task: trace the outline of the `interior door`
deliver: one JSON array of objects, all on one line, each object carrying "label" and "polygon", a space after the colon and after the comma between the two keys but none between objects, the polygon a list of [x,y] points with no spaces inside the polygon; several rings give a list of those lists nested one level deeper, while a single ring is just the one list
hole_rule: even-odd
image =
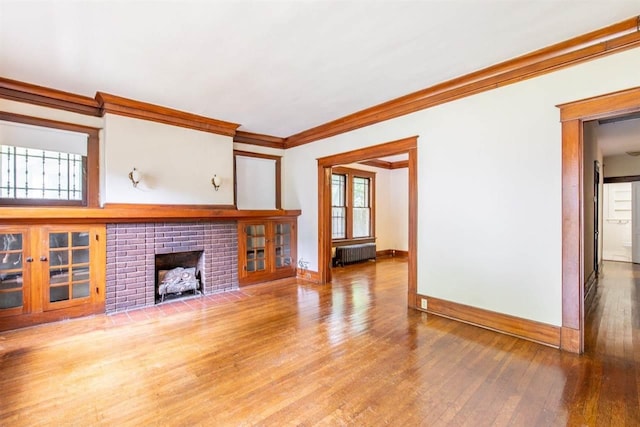
[{"label": "interior door", "polygon": [[593,207],[594,211],[594,247],[593,251],[594,257],[594,271],[597,276],[599,273],[599,265],[600,231],[599,233],[600,225],[600,165],[597,159],[594,163],[594,203]]}]

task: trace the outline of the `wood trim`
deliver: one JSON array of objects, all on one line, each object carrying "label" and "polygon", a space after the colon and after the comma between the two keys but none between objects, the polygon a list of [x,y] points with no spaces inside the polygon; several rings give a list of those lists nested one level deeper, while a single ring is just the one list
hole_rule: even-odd
[{"label": "wood trim", "polygon": [[372,159],[374,160],[370,160],[359,162],[357,163],[365,165],[379,168],[388,169],[388,170],[392,169],[392,163],[390,162],[378,159]]},{"label": "wood trim", "polygon": [[417,146],[417,135],[408,137],[373,146],[363,148],[344,153],[337,154],[319,158],[317,160],[320,167],[330,167],[345,164],[354,163],[369,159],[388,156],[407,152]]},{"label": "wood trim", "polygon": [[634,175],[636,176],[631,176],[611,177],[607,177],[603,178],[603,183],[605,184],[620,183],[624,183],[640,181],[640,175]]},{"label": "wood trim", "polygon": [[331,234],[331,167],[342,164],[346,164],[379,157],[404,153],[408,153],[409,206],[408,211],[409,232],[408,283],[408,306],[415,309],[417,301],[417,223],[418,219],[417,142],[417,135],[382,144],[317,159],[318,165],[318,273],[321,284],[331,281],[331,251],[332,247]]},{"label": "wood trim", "polygon": [[87,115],[99,117],[101,115],[99,106],[97,101],[93,98],[36,85],[0,77],[0,98],[3,98],[26,103],[64,110]]},{"label": "wood trim", "polygon": [[320,277],[318,272],[311,270],[298,268],[297,271],[296,277],[297,279],[315,283],[321,283]]},{"label": "wood trim", "polygon": [[236,160],[236,156],[252,157],[273,160],[275,161],[275,209],[282,209],[282,156],[272,155],[260,153],[256,153],[238,150],[234,150],[234,203],[237,207],[237,191]]},{"label": "wood trim", "polygon": [[397,169],[408,168],[408,160],[405,160],[401,161],[391,162],[391,169],[393,170]]},{"label": "wood trim", "polygon": [[284,149],[285,147],[284,138],[280,137],[273,136],[237,130],[234,136],[233,141],[239,143],[243,143],[272,148]]},{"label": "wood trim", "polygon": [[550,346],[558,348],[561,342],[561,329],[560,327],[501,313],[423,295],[418,295],[419,299],[427,299],[428,310],[419,309],[422,311],[460,321],[484,328],[503,333]]},{"label": "wood trim", "polygon": [[296,217],[301,214],[301,210],[238,210],[223,206],[222,208],[213,206],[169,205],[133,205],[118,204],[100,208],[77,208],[63,207],[59,208],[29,207],[6,207],[0,208],[0,224],[5,224],[78,223],[121,223],[154,222],[188,221],[199,220],[227,220],[231,221],[254,218],[265,219],[269,218],[274,219],[285,217]]},{"label": "wood trim", "polygon": [[565,351],[578,354],[584,351],[582,342],[583,344],[582,332],[579,330],[566,327],[561,327],[561,349]]},{"label": "wood trim", "polygon": [[404,258],[408,258],[408,251],[392,249],[388,249],[384,250],[376,251],[376,256],[379,257],[387,257]]},{"label": "wood trim", "polygon": [[546,74],[561,69],[620,51],[640,46],[640,33],[638,29],[638,17],[633,17],[620,22],[489,67],[374,106],[292,135],[285,139],[285,146],[289,148],[301,145],[398,117],[458,99]]},{"label": "wood trim", "polygon": [[561,121],[569,121],[579,119],[584,121],[588,120],[606,118],[640,111],[638,104],[638,100],[640,97],[640,87],[636,87],[611,93],[605,95],[588,98],[568,103],[561,104],[557,106],[561,112]]},{"label": "wood trim", "polygon": [[[590,275],[584,286],[584,299],[585,301],[589,301],[593,296],[597,285],[598,276],[594,270]],[[585,311],[588,306],[588,305],[589,304],[585,303]]]},{"label": "wood trim", "polygon": [[640,92],[638,87],[624,91],[620,91],[571,103],[561,104],[560,115],[563,119],[562,126],[562,243],[562,339],[561,346],[563,350],[579,353],[584,352],[584,297],[583,262],[584,258],[583,237],[583,212],[584,208],[583,191],[583,146],[582,135],[583,121],[597,117],[612,117],[640,110]]},{"label": "wood trim", "polygon": [[102,116],[108,113],[120,115],[144,120],[151,121],[217,134],[228,136],[234,136],[237,128],[241,125],[235,123],[227,122],[177,110],[148,103],[134,100],[101,92],[96,92],[96,98],[100,107]]},{"label": "wood trim", "polygon": [[[19,123],[36,126],[52,128],[87,134],[87,162],[86,166],[87,170],[86,175],[86,201],[82,201],[89,207],[99,207],[99,166],[100,162],[99,155],[99,129],[87,126],[64,122],[28,116],[12,113],[0,111],[0,120]],[[72,202],[52,201],[47,201],[46,204],[50,206],[64,204],[68,206],[77,204]],[[44,204],[34,200],[28,200],[28,202],[20,204],[36,205]],[[14,204],[14,202],[8,201],[2,204]]]}]

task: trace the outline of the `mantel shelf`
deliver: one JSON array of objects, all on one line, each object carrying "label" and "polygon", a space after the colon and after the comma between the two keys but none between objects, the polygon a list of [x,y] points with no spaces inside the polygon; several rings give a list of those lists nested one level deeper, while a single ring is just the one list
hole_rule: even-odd
[{"label": "mantel shelf", "polygon": [[0,207],[0,223],[57,223],[66,222],[81,223],[164,222],[220,220],[234,221],[240,219],[264,218],[296,217],[301,214],[301,210],[240,210],[226,206],[206,205],[162,205],[118,204],[116,205],[107,205],[103,208],[45,207]]}]

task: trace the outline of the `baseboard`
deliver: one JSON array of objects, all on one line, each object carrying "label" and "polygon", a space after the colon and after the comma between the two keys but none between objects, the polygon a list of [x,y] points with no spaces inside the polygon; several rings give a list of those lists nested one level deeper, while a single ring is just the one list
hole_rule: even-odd
[{"label": "baseboard", "polygon": [[[417,302],[416,306],[419,310],[467,323],[539,343],[554,347],[559,349],[561,342],[561,334],[560,327],[479,308],[431,297],[417,294]],[[422,298],[427,300],[427,309],[421,309]]]},{"label": "baseboard", "polygon": [[296,278],[299,279],[316,283],[320,283],[320,277],[318,272],[306,269],[304,269],[298,268]]},{"label": "baseboard", "polygon": [[407,258],[408,256],[408,251],[399,250],[393,249],[388,249],[384,250],[376,251],[376,257],[380,258],[381,257],[396,257]]}]

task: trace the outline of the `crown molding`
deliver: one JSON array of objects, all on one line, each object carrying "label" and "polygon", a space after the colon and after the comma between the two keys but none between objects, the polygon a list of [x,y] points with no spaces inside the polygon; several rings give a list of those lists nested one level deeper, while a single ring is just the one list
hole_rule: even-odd
[{"label": "crown molding", "polygon": [[193,114],[173,109],[109,94],[102,92],[96,92],[96,99],[99,103],[102,115],[109,113],[146,120],[208,132],[228,136],[234,136],[239,124],[219,120]]},{"label": "crown molding", "polygon": [[486,68],[377,105],[306,130],[286,138],[284,143],[287,148],[298,146],[374,124],[468,96],[543,75],[566,67],[624,50],[640,46],[640,17],[634,17],[623,21]]},{"label": "crown molding", "polygon": [[285,149],[284,138],[280,137],[273,136],[249,132],[238,130],[234,136],[233,141],[239,143],[243,143],[255,145],[272,148]]},{"label": "crown molding", "polygon": [[27,83],[0,77],[0,98],[3,98],[26,103],[59,109],[82,114],[99,117],[101,115],[99,106],[97,101],[93,98]]}]

